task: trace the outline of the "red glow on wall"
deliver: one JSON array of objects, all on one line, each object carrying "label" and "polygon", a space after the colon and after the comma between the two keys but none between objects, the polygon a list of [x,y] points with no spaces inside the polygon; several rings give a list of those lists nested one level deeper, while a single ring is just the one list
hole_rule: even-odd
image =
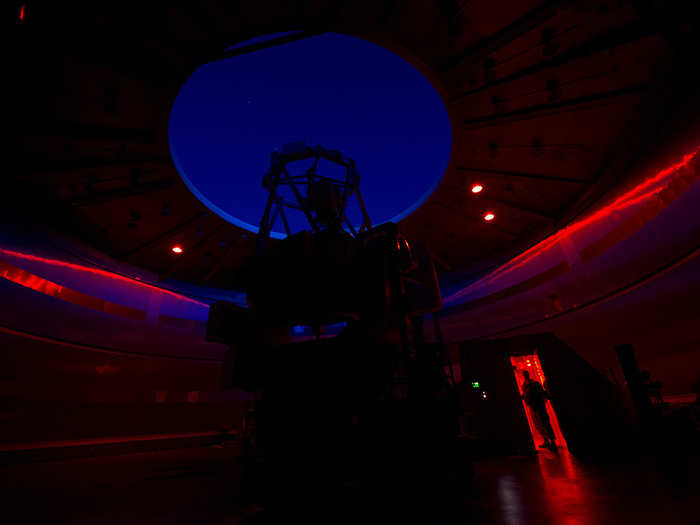
[{"label": "red glow on wall", "polygon": [[493,212],[488,212],[483,217],[485,221],[491,221],[495,218],[495,214],[491,213]]},{"label": "red glow on wall", "polygon": [[60,260],[36,256],[31,254],[0,248],[0,254],[5,254],[9,256],[59,267],[63,267],[82,272],[85,272],[128,283],[128,284],[160,292],[191,303],[208,308],[209,305],[175,292],[142,282],[136,279],[118,274],[109,271],[68,262]]},{"label": "red glow on wall", "polygon": [[[700,147],[694,151],[684,156],[680,162],[672,164],[623,194],[610,203],[590,215],[559,230],[501,266],[481,279],[471,284],[466,288],[457,292],[450,297],[446,298],[448,302],[456,299],[481,286],[492,283],[497,279],[522,267],[555,245],[564,237],[570,237],[580,231],[597,223],[603,223],[616,213],[654,198],[667,188],[672,187],[677,175],[693,161],[697,158],[700,151]],[[697,178],[700,169],[696,169],[696,173],[692,178]]]},{"label": "red glow on wall", "polygon": [[171,248],[172,252],[177,253],[175,254],[180,254],[183,252],[183,248],[179,245],[176,245]]},{"label": "red glow on wall", "polygon": [[478,184],[474,184],[471,189],[471,192],[475,194],[479,193],[484,189],[482,185],[477,183]]},{"label": "red glow on wall", "polygon": [[24,21],[26,6],[26,4],[22,4],[19,8],[18,15],[18,21],[22,22]]},{"label": "red glow on wall", "polygon": [[146,311],[138,309],[97,298],[58,284],[16,267],[0,259],[0,277],[25,287],[67,302],[95,310],[135,320],[146,320]]},{"label": "red glow on wall", "polygon": [[681,161],[666,168],[616,199],[611,203],[591,215],[564,228],[542,241],[491,274],[487,279],[491,280],[505,270],[510,271],[523,265],[559,241],[562,237],[571,235],[597,222],[602,221],[609,217],[614,213],[639,203],[656,195],[664,189],[664,185],[654,186],[675,173],[690,163],[700,152],[700,147],[696,151],[683,157]]},{"label": "red glow on wall", "polygon": [[[521,397],[524,395],[523,387],[524,382],[523,372],[527,371],[531,378],[541,383],[546,390],[546,379],[537,354],[533,354],[522,356],[511,356],[510,360]],[[556,414],[550,400],[546,401],[546,407],[556,439],[559,448],[568,449],[565,439],[561,431]],[[536,445],[545,440],[535,425],[532,413],[530,408],[523,399],[522,403],[524,408],[533,440]]]},{"label": "red glow on wall", "polygon": [[1,277],[31,289],[50,296],[58,297],[64,289],[64,287],[35,275],[15,267],[0,260],[0,277]]}]

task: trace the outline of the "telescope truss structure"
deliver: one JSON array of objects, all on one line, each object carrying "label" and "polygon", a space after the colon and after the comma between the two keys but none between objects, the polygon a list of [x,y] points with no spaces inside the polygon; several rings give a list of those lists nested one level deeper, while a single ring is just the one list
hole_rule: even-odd
[{"label": "telescope truss structure", "polygon": [[[284,208],[301,211],[305,216],[314,234],[318,233],[328,228],[328,221],[323,219],[311,198],[312,193],[320,182],[335,191],[337,202],[334,211],[333,223],[344,228],[353,237],[373,226],[365,206],[359,189],[360,177],[353,160],[343,156],[341,152],[328,150],[320,146],[312,147],[304,145],[287,145],[281,153],[275,152],[271,154],[270,171],[263,176],[263,186],[269,193],[259,230],[258,240],[262,244],[269,238],[278,217],[282,220],[287,236],[293,235]],[[341,178],[328,177],[317,173],[321,158],[345,167],[345,176]],[[357,198],[363,221],[358,229],[352,224],[346,213],[347,206],[352,196]],[[313,158],[313,165],[302,174],[292,175],[287,167],[292,163]],[[280,188],[287,185],[295,200],[289,200],[280,195]]]}]

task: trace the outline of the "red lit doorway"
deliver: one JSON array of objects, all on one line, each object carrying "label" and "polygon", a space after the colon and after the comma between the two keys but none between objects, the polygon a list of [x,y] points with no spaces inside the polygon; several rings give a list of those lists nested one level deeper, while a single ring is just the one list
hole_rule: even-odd
[{"label": "red lit doorway", "polygon": [[[531,378],[541,383],[546,390],[547,388],[547,382],[537,354],[532,354],[528,355],[511,356],[510,360],[521,397],[522,399],[524,381],[523,372],[528,371]],[[549,399],[546,403],[546,409],[550,419],[551,424],[555,434],[556,443],[559,448],[568,449],[566,442],[560,428],[556,414]],[[523,400],[522,402],[526,415],[531,434],[534,442],[536,446],[545,441],[545,438],[535,424],[532,412],[529,406]]]}]

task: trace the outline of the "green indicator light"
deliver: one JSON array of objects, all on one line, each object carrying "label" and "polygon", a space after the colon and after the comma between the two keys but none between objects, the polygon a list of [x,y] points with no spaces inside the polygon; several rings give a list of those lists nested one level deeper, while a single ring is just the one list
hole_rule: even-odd
[{"label": "green indicator light", "polygon": [[480,388],[480,383],[477,381],[473,381],[471,384],[474,389],[476,389]]}]

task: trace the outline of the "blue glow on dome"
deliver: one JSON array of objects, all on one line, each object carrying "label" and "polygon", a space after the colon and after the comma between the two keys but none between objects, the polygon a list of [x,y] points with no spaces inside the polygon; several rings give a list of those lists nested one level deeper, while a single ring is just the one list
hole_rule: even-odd
[{"label": "blue glow on dome", "polygon": [[[422,204],[437,186],[448,165],[451,148],[451,131],[448,114],[440,97],[428,80],[413,66],[397,55],[373,43],[346,35],[327,33],[321,35],[203,65],[187,80],[176,99],[170,114],[169,137],[171,155],[182,178],[190,189],[206,206],[226,220],[252,232],[257,232],[268,194],[261,184],[262,177],[269,167],[271,153],[289,143],[300,142],[342,152],[345,157],[354,159],[361,177],[361,193],[374,225],[401,220]],[[302,213],[288,216],[292,231],[309,228]],[[354,225],[360,225],[359,207],[350,205],[347,213]],[[318,173],[334,167],[320,163]],[[283,234],[273,231],[273,237],[282,238]]]},{"label": "blue glow on dome", "polygon": [[273,39],[291,35],[301,33],[301,30],[292,30],[294,31],[289,31],[274,33],[263,35],[258,36],[244,41],[238,42],[227,48],[226,47],[226,51],[240,48],[248,46],[265,42]]}]

